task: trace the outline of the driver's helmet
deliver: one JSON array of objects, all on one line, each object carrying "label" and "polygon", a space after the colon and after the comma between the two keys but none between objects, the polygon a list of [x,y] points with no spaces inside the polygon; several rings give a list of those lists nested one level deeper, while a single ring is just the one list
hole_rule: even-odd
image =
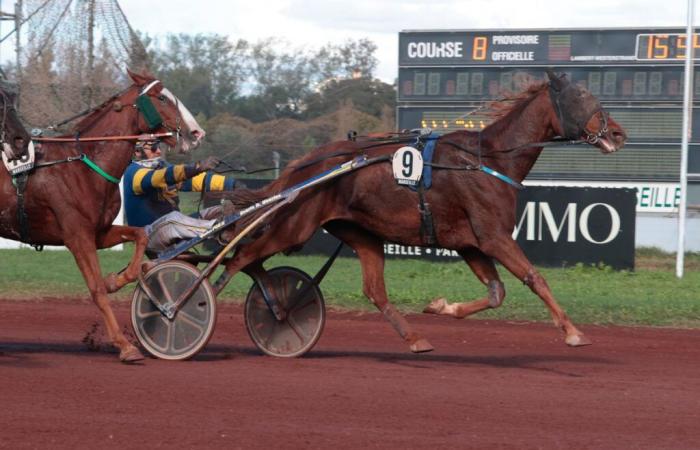
[{"label": "driver's helmet", "polygon": [[160,140],[156,139],[152,140],[140,140],[136,142],[135,146],[135,150],[137,151],[141,151],[147,148],[148,146],[148,149],[157,149],[160,143]]}]

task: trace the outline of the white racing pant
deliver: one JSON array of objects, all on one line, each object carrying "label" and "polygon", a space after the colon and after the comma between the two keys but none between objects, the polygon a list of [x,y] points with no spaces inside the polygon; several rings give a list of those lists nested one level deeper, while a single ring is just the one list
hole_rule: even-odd
[{"label": "white racing pant", "polygon": [[148,235],[149,240],[147,250],[154,253],[158,253],[175,244],[181,241],[199,237],[210,229],[216,221],[215,219],[211,220],[198,219],[185,215],[178,211],[172,211],[151,224],[146,226],[145,230]]}]

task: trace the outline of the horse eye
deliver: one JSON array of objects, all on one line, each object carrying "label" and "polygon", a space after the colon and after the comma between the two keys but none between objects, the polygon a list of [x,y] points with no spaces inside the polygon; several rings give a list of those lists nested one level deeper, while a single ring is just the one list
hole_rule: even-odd
[{"label": "horse eye", "polygon": [[167,98],[165,95],[162,94],[157,97],[159,101],[160,100],[163,103],[165,103]]}]

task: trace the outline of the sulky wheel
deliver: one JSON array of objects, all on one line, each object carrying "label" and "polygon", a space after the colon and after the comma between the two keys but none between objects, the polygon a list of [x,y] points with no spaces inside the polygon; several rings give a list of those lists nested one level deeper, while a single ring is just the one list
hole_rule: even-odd
[{"label": "sulky wheel", "polygon": [[252,286],[247,296],[245,306],[245,321],[248,334],[259,349],[269,355],[279,357],[296,357],[305,354],[316,344],[322,332],[325,321],[325,306],[323,297],[318,285],[312,282],[311,277],[302,271],[291,267],[278,267],[268,271],[269,288],[287,314],[284,320],[278,321],[268,307],[257,283]]},{"label": "sulky wheel", "polygon": [[[133,295],[131,309],[132,324],[136,335],[142,346],[150,353],[159,358],[171,360],[180,360],[192,357],[204,347],[213,333],[216,319],[216,302],[214,292],[206,278],[190,297],[174,315],[171,320],[154,304],[139,283]],[[172,305],[179,297],[201,274],[193,265],[179,261],[169,261],[157,265],[144,275],[143,281],[161,307]]]}]

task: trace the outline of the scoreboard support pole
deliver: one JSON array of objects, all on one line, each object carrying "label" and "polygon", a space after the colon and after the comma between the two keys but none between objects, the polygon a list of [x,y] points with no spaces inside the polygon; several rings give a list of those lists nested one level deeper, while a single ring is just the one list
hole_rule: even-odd
[{"label": "scoreboard support pole", "polygon": [[[692,82],[692,62],[694,55],[694,50],[690,51],[691,45],[688,45],[688,49],[685,56],[685,71],[684,94],[682,136],[680,179],[681,194],[678,215],[678,240],[676,264],[676,276],[682,279],[684,272],[685,235],[686,227],[687,191],[688,153],[688,148],[691,130],[690,120],[691,106]],[[687,19],[687,27],[686,32],[688,37],[687,42],[691,42],[690,36],[693,36],[694,0],[688,0]]]}]

